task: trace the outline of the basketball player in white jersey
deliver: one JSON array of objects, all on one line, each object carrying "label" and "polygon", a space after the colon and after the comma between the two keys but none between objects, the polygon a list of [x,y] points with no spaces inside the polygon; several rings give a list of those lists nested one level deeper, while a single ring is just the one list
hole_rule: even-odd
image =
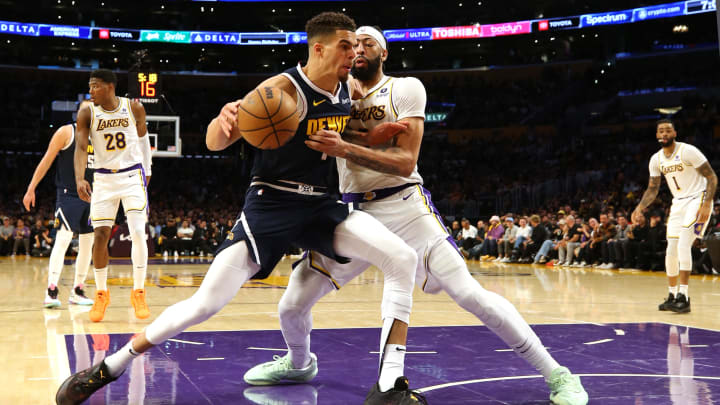
[{"label": "basketball player in white jersey", "polygon": [[[86,305],[92,305],[93,301],[85,296],[84,284],[89,268],[91,259],[93,239],[92,230],[88,223],[89,207],[87,203],[79,199],[76,188],[73,164],[74,145],[76,132],[74,124],[68,124],[61,127],[54,133],[49,143],[48,148],[35,170],[32,178],[23,199],[23,204],[28,212],[35,204],[35,190],[58,156],[55,180],[57,192],[57,199],[55,217],[57,232],[50,256],[49,261],[48,286],[43,307],[50,308],[60,307],[61,303],[58,297],[58,284],[63,267],[65,254],[72,240],[73,233],[78,233],[79,247],[75,265],[75,276],[72,290],[69,297],[69,304]],[[87,167],[92,168],[92,160],[93,154],[88,153]],[[78,111],[88,106],[90,101],[82,101],[79,106]]]},{"label": "basketball player in white jersey", "polygon": [[[90,73],[89,90],[93,105],[80,111],[77,120],[77,130],[78,134],[75,152],[75,175],[80,198],[91,203],[90,216],[95,235],[93,257],[97,290],[94,303],[89,315],[93,322],[100,322],[110,301],[107,285],[108,243],[120,201],[124,207],[132,242],[132,258],[134,284],[131,296],[131,302],[137,318],[144,319],[149,317],[150,313],[146,303],[144,286],[148,255],[145,228],[147,220],[147,182],[144,167],[149,169],[150,152],[148,148],[139,146],[140,138],[145,137],[147,132],[144,108],[141,103],[115,95],[116,76],[111,70],[99,69]],[[83,162],[87,160],[87,135],[91,137],[94,148],[95,159],[94,182],[92,187],[83,177],[85,168]]]},{"label": "basketball player in white jersey", "polygon": [[656,138],[663,148],[651,157],[649,165],[649,185],[632,216],[634,223],[643,215],[642,211],[654,201],[659,190],[662,174],[665,178],[673,197],[670,214],[667,224],[667,244],[665,265],[668,278],[669,292],[667,299],[658,306],[660,311],[669,310],[680,313],[690,312],[690,301],[688,293],[688,283],[692,268],[691,246],[696,238],[702,238],[707,227],[709,216],[713,209],[713,200],[717,186],[717,176],[704,155],[695,147],[689,144],[675,141],[677,134],[671,120],[664,119],[657,122]]},{"label": "basketball player in white jersey", "polygon": [[[346,203],[359,203],[362,210],[372,215],[416,250],[419,257],[415,284],[428,293],[446,292],[462,307],[475,315],[522,357],[542,373],[551,390],[551,400],[557,404],[587,404],[588,397],[578,378],[552,358],[533,331],[510,302],[499,295],[486,290],[470,275],[465,262],[443,224],[417,169],[417,160],[423,133],[426,93],[421,81],[411,77],[402,78],[385,76],[382,66],[388,55],[386,40],[378,28],[364,26],[357,29],[356,57],[353,66],[353,77],[359,81],[366,96],[353,102],[351,117],[349,139],[369,144],[384,143],[370,148],[347,142],[335,131],[320,131],[306,142],[311,148],[337,157],[341,192]],[[291,275],[288,287],[279,304],[280,324],[294,365],[307,365],[310,358],[311,308],[321,297],[344,285],[368,268],[369,264],[359,259],[343,265],[315,252],[308,252],[307,257],[297,265]],[[292,380],[293,371],[272,366],[276,361],[255,366],[244,376],[247,383],[259,385],[268,385]],[[369,139],[361,133],[385,122],[405,122],[407,132],[386,143],[381,139]],[[405,347],[396,347],[386,352],[382,366],[403,369]],[[389,389],[382,379],[366,399],[366,404],[382,403],[382,393]]]}]

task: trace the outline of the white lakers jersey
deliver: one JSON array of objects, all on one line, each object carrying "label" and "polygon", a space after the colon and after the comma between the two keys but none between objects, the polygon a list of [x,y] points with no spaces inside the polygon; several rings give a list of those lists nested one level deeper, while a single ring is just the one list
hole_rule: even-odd
[{"label": "white lakers jersey", "polygon": [[123,169],[142,162],[142,155],[137,144],[139,140],[135,119],[132,113],[129,99],[122,97],[118,97],[118,107],[113,111],[106,111],[100,106],[93,105],[91,109],[92,113],[90,128],[90,132],[94,153],[94,162],[95,168],[112,169]]},{"label": "white lakers jersey", "polygon": [[689,144],[680,142],[676,142],[675,149],[670,157],[666,157],[662,149],[652,156],[649,166],[650,176],[657,176],[664,175],[668,185],[675,199],[698,195],[706,190],[707,179],[696,170],[707,161],[706,157],[695,147]]},{"label": "white lakers jersey", "polygon": [[[380,124],[387,122],[395,122],[410,117],[425,117],[426,93],[424,87],[418,79],[410,77],[402,78],[383,76],[376,86],[372,88],[364,98],[353,101],[349,127],[356,130],[361,129],[369,130]],[[339,188],[342,193],[368,192],[374,190],[398,186],[408,183],[418,183],[422,185],[423,181],[416,166],[409,177],[394,176],[383,173],[361,166],[342,158],[338,158],[337,163],[339,174]],[[375,148],[383,148],[387,145],[379,145]]]}]

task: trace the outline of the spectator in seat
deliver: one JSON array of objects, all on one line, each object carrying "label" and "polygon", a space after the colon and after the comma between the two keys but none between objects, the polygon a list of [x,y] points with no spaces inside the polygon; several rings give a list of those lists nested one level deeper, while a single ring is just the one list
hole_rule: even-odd
[{"label": "spectator in seat", "polygon": [[457,241],[461,251],[466,258],[468,255],[468,251],[477,243],[478,229],[470,224],[468,218],[463,218],[461,222],[462,229],[458,234]]},{"label": "spectator in seat", "polygon": [[49,257],[54,241],[50,236],[50,232],[48,228],[43,227],[38,234],[34,235],[34,243],[32,252],[32,256]]},{"label": "spectator in seat", "polygon": [[183,220],[180,227],[177,228],[177,238],[179,247],[182,252],[181,254],[184,255],[192,254],[194,249],[193,239],[194,231],[190,226],[188,220]]},{"label": "spectator in seat", "polygon": [[617,218],[618,223],[616,227],[616,235],[608,241],[608,246],[610,251],[614,252],[615,259],[613,263],[619,267],[627,267],[628,261],[628,248],[629,244],[628,233],[631,231],[632,227],[628,222],[626,216],[623,214],[619,214]]},{"label": "spectator in seat", "polygon": [[511,217],[507,217],[505,220],[505,231],[502,238],[498,243],[498,258],[494,261],[506,263],[510,261],[510,257],[515,241],[519,227],[514,224],[514,219]]},{"label": "spectator in seat", "polygon": [[615,260],[615,252],[609,245],[609,241],[613,239],[617,232],[616,224],[613,223],[608,214],[600,214],[600,227],[598,236],[595,241],[600,250],[600,259],[601,265],[598,267],[605,269],[612,269],[617,268],[614,262]]},{"label": "spectator in seat", "polygon": [[487,227],[483,220],[479,220],[477,223],[478,235],[482,238],[480,238],[478,243],[482,243],[483,240],[487,230]]},{"label": "spectator in seat", "polygon": [[44,228],[43,222],[41,218],[37,218],[34,223],[30,229],[31,230],[30,239],[34,247],[35,236],[39,235],[45,227]]},{"label": "spectator in seat", "polygon": [[164,255],[167,254],[177,253],[178,247],[177,232],[177,228],[176,223],[174,218],[170,217],[167,220],[165,225],[161,228],[160,235],[158,239],[159,250],[162,250]]},{"label": "spectator in seat", "polygon": [[583,223],[580,244],[577,251],[578,263],[575,267],[585,267],[591,265],[593,260],[591,253],[590,245],[594,233],[594,229],[598,227],[598,221],[594,218],[590,218],[587,223]]},{"label": "spectator in seat", "polygon": [[26,256],[30,254],[30,230],[24,223],[23,219],[18,219],[16,225],[15,229],[13,233],[13,246],[12,255],[15,256],[19,246],[20,248],[21,244],[24,249],[24,253]]},{"label": "spectator in seat", "polygon": [[655,271],[664,271],[664,263],[666,244],[666,228],[663,223],[661,213],[657,211],[651,214],[648,236],[645,247],[641,245],[641,251],[643,250],[649,253],[649,269]]},{"label": "spectator in seat", "polygon": [[530,236],[532,229],[532,227],[527,223],[527,219],[523,217],[519,219],[519,226],[517,232],[515,241],[513,247],[513,251],[519,251],[520,247]]},{"label": "spectator in seat", "polygon": [[222,233],[216,222],[211,222],[210,225],[208,242],[209,244],[209,248],[208,255],[213,255],[219,245],[223,241],[223,237]]},{"label": "spectator in seat", "polygon": [[575,250],[579,245],[579,241],[582,233],[581,226],[573,215],[570,214],[566,216],[566,225],[563,232],[562,243],[559,243],[558,248],[558,260],[554,265],[561,266],[570,266],[573,261]]},{"label": "spectator in seat", "polygon": [[549,227],[541,224],[541,226],[545,227],[550,238],[544,241],[535,256],[534,263],[539,264],[546,264],[552,252],[557,252],[561,246],[565,246],[565,242],[564,237],[567,233],[568,229],[565,218],[559,220],[557,226],[550,225],[553,230],[552,232]]},{"label": "spectator in seat", "polygon": [[631,268],[644,269],[649,269],[649,264],[643,261],[644,257],[640,250],[640,246],[649,239],[649,225],[644,215],[643,216],[639,216],[637,222],[632,224],[632,228],[628,230],[627,234],[628,240],[628,247],[627,266]]},{"label": "spectator in seat", "polygon": [[[583,235],[582,220],[580,217],[576,218],[571,215],[569,216],[574,218],[574,223],[568,222],[568,235],[569,239],[566,240],[567,244],[563,247],[564,253],[564,258],[559,260],[563,262],[560,265],[572,266],[574,257],[576,257],[575,253],[579,246]],[[562,253],[559,248],[559,255]]]},{"label": "spectator in seat", "polygon": [[2,226],[0,226],[0,255],[5,256],[9,254],[12,248],[13,240],[13,235],[15,228],[11,223],[9,217],[4,217]]},{"label": "spectator in seat", "polygon": [[[495,215],[490,218],[490,224],[485,234],[484,239],[481,244],[474,246],[470,251],[469,256],[471,259],[475,259],[479,257],[483,260],[487,260],[494,257],[492,256],[497,256],[498,242],[502,237],[505,231],[504,227],[501,225],[499,216]],[[479,220],[478,224],[480,224]]]},{"label": "spectator in seat", "polygon": [[530,219],[531,231],[530,237],[521,243],[519,254],[519,263],[530,263],[534,254],[538,252],[543,242],[549,238],[548,232],[545,227],[541,226],[539,215],[532,215]]},{"label": "spectator in seat", "polygon": [[461,227],[459,221],[456,220],[452,222],[451,227],[451,232],[453,239],[457,241],[459,240],[459,236],[458,236],[460,233],[462,228]]},{"label": "spectator in seat", "polygon": [[204,256],[205,254],[210,252],[210,245],[209,241],[210,235],[206,220],[199,220],[193,235],[193,239],[195,250],[199,251],[199,256]]}]

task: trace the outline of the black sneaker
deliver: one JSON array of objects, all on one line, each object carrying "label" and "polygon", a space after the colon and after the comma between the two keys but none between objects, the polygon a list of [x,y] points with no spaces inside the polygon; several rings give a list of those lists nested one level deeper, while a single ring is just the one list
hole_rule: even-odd
[{"label": "black sneaker", "polygon": [[60,307],[61,304],[58,297],[59,290],[56,285],[54,289],[48,288],[46,294],[43,305],[46,308],[55,308]]},{"label": "black sneaker", "polygon": [[670,310],[677,313],[687,313],[691,311],[690,304],[690,299],[683,294],[679,292],[673,304],[669,305],[668,308]]},{"label": "black sneaker", "polygon": [[386,392],[381,392],[377,383],[373,387],[366,397],[363,405],[428,405],[427,401],[424,396],[416,392],[410,390],[408,380],[405,376],[397,377],[394,387]]},{"label": "black sneaker", "polygon": [[670,310],[670,306],[675,302],[675,296],[671,293],[669,293],[667,299],[657,307],[661,311],[665,311]]},{"label": "black sneaker", "polygon": [[111,377],[104,360],[93,367],[74,374],[64,381],[58,390],[56,397],[56,403],[59,405],[73,405],[80,404],[90,397],[92,394],[104,386],[118,379],[119,377]]}]

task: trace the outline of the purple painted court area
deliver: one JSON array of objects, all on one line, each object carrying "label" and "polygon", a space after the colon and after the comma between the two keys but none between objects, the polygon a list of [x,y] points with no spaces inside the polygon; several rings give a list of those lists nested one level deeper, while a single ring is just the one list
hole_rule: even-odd
[{"label": "purple painted court area", "polygon": [[[278,349],[285,347],[280,331],[187,332],[139,357],[121,378],[92,397],[89,404],[260,404],[269,405],[360,404],[376,378],[377,356],[378,328],[314,330],[312,337],[313,350],[319,357],[319,375],[309,384],[268,387],[252,387],[243,382],[242,376],[249,367],[285,353]],[[534,327],[544,344],[558,361],[580,375],[593,404],[679,405],[720,403],[720,332],[654,323],[594,325],[589,324],[539,325]],[[414,388],[424,388],[429,404],[549,404],[547,387],[536,371],[513,353],[487,328],[479,326],[417,327],[410,330],[405,370]],[[68,335],[66,339],[71,370],[76,372],[78,362],[85,367],[103,357],[103,352],[94,352],[107,348],[105,335]],[[109,336],[109,350],[116,351],[131,335],[114,334]]]}]

